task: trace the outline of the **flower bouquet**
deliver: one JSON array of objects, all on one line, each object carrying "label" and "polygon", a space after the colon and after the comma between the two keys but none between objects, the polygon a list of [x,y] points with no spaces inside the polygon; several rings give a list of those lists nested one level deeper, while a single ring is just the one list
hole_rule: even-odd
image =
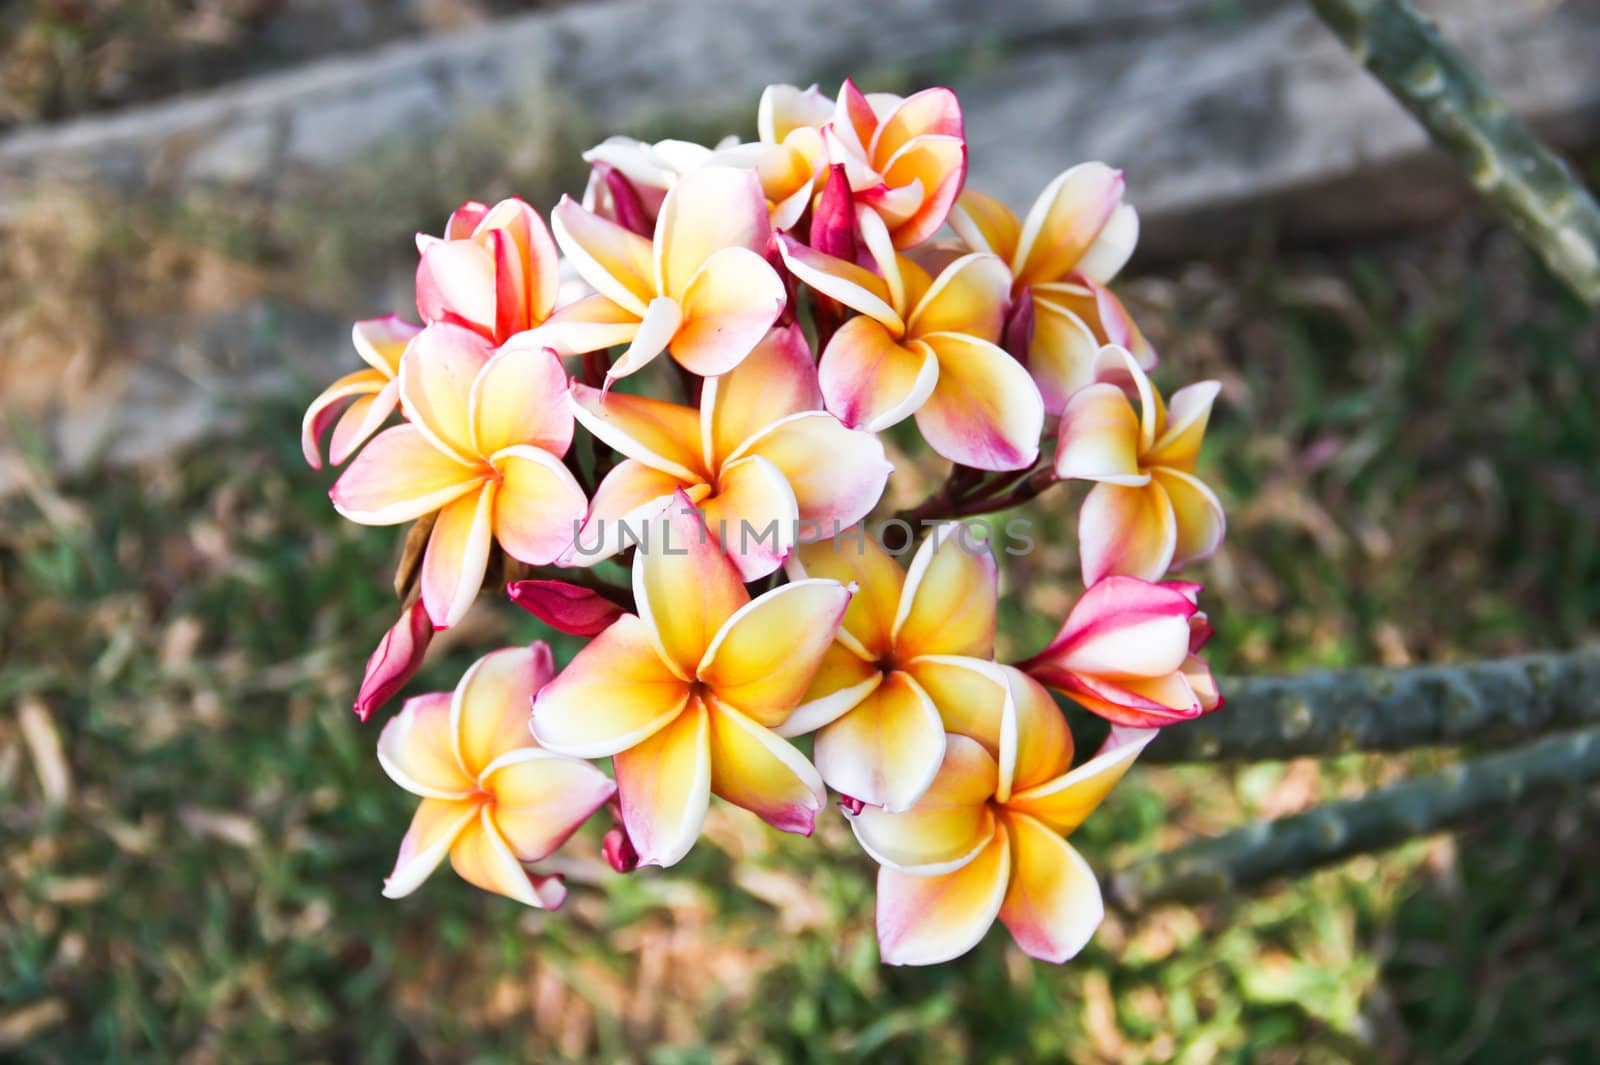
[{"label": "flower bouquet", "polygon": [[[1134,250],[1139,225],[1118,170],[1087,162],[1057,176],[1023,217],[966,184],[967,156],[961,108],[950,90],[865,95],[847,80],[836,97],[776,84],[760,98],[757,141],[703,145],[610,138],[584,155],[592,172],[581,202],[565,197],[544,217],[521,199],[462,205],[437,236],[418,235],[417,325],[393,316],[356,323],[353,343],[368,367],[336,381],[305,413],[303,448],[310,465],[349,463],[330,491],[339,514],[364,525],[411,524],[396,585],[406,606],[369,661],[355,706],[363,721],[411,680],[435,632],[458,624],[488,581],[554,629],[587,641],[562,669],[544,642],[490,652],[451,691],[412,696],[380,732],[376,755],[389,777],[420,800],[383,894],[410,894],[447,858],[463,880],[537,908],[559,907],[566,889],[536,867],[602,808],[614,819],[602,847],[614,869],[674,865],[695,845],[713,794],[788,832],[809,835],[831,792],[879,869],[876,926],[884,962],[932,964],[967,952],[998,917],[1029,955],[1060,963],[1083,948],[1104,914],[1095,875],[1067,840],[1161,728],[1211,711],[1222,701],[1198,652],[1209,634],[1195,584],[1165,578],[1218,548],[1224,513],[1194,468],[1218,385],[1192,384],[1164,399],[1147,377],[1156,355],[1108,284]],[[1006,512],[1073,479],[1092,482],[1077,515],[1083,592],[1049,645],[1016,664],[995,661],[999,553],[1022,549],[980,516]],[[950,463],[949,477],[919,505],[875,519],[896,466],[880,435],[892,430]],[[1079,758],[1066,715],[1077,707],[1112,723],[1103,746]]]}]

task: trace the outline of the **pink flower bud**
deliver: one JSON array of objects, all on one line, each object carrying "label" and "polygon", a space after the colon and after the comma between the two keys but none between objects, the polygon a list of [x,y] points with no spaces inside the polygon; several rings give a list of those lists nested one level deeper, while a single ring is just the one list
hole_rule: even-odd
[{"label": "pink flower bud", "polygon": [[617,873],[632,873],[639,865],[639,855],[626,831],[620,824],[608,830],[604,837],[602,846],[605,859]]},{"label": "pink flower bud", "polygon": [[813,249],[849,262],[857,261],[857,246],[855,212],[853,197],[843,164],[835,164],[831,169],[813,214],[808,242]]},{"label": "pink flower bud", "polygon": [[512,601],[552,627],[569,634],[584,636],[598,635],[623,613],[622,608],[593,590],[562,581],[529,579],[511,583],[507,588],[507,594]]},{"label": "pink flower bud", "polygon": [[368,660],[365,675],[354,704],[354,711],[363,722],[408,683],[420,667],[434,632],[433,625],[419,600],[404,611],[394,626],[387,631]]}]

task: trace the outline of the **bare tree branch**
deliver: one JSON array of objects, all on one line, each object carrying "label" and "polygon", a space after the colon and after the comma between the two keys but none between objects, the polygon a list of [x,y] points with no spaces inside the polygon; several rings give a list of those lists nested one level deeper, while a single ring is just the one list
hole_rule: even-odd
[{"label": "bare tree branch", "polygon": [[1479,77],[1460,54],[1404,0],[1312,0],[1316,10],[1353,53],[1427,129],[1435,143],[1455,158],[1475,188],[1500,211],[1550,270],[1587,304],[1600,305],[1600,205],[1560,158],[1553,154]]},{"label": "bare tree branch", "polygon": [[1259,821],[1215,838],[1193,842],[1115,874],[1107,888],[1111,904],[1130,913],[1159,903],[1219,900],[1278,876],[1300,874],[1355,854],[1378,850],[1449,827],[1523,798],[1577,789],[1600,782],[1600,726],[1594,726],[1374,792],[1359,799],[1330,803],[1305,813],[1273,821]]},{"label": "bare tree branch", "polygon": [[1227,703],[1214,714],[1168,728],[1143,754],[1141,762],[1171,763],[1197,761],[1243,762],[1355,751],[1393,751],[1418,747],[1523,740],[1554,731],[1600,721],[1600,647],[1580,651],[1404,669],[1360,669],[1310,672],[1294,676],[1223,679],[1219,684]]}]

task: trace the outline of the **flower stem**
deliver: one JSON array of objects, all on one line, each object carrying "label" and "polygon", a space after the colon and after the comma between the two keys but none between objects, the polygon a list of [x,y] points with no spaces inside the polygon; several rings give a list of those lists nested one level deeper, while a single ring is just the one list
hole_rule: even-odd
[{"label": "flower stem", "polygon": [[1215,713],[1167,729],[1142,755],[1143,762],[1250,761],[1336,754],[1351,751],[1390,751],[1468,743],[1503,743],[1600,721],[1600,647],[1577,651],[1401,669],[1362,669],[1317,671],[1284,677],[1226,678],[1218,682],[1227,703]]},{"label": "flower stem", "polygon": [[1455,158],[1473,185],[1505,217],[1527,245],[1572,292],[1589,305],[1600,305],[1600,205],[1562,160],[1544,146],[1524,122],[1481,79],[1461,55],[1405,0],[1312,0],[1317,12],[1368,70],[1424,125],[1436,144]]},{"label": "flower stem", "polygon": [[1131,913],[1167,902],[1221,901],[1279,876],[1300,874],[1356,854],[1384,849],[1411,839],[1453,827],[1532,796],[1576,791],[1600,781],[1600,726],[1593,726],[1382,789],[1357,799],[1329,803],[1302,814],[1250,824],[1217,837],[1195,841],[1116,873],[1108,885],[1108,902]]}]

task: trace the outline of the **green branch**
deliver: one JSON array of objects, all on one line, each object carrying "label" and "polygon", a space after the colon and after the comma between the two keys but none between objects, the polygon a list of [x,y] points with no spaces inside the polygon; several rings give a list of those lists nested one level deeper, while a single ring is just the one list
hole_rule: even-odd
[{"label": "green branch", "polygon": [[1451,827],[1525,798],[1573,790],[1600,782],[1600,725],[1383,789],[1358,799],[1327,804],[1308,812],[1274,821],[1260,821],[1217,837],[1193,842],[1115,874],[1108,886],[1108,898],[1118,908],[1131,912],[1162,903],[1219,900],[1278,876],[1300,874],[1355,854],[1378,850]]},{"label": "green branch", "polygon": [[1285,677],[1231,678],[1218,682],[1227,702],[1213,714],[1168,728],[1144,753],[1141,762],[1172,763],[1199,761],[1243,762],[1359,751],[1394,751],[1421,747],[1524,740],[1554,731],[1600,722],[1600,647],[1562,654],[1547,654],[1405,669],[1364,669],[1320,671]]},{"label": "green branch", "polygon": [[1560,158],[1553,154],[1477,75],[1461,55],[1404,0],[1312,0],[1317,12],[1368,70],[1425,126],[1435,143],[1453,156],[1474,185],[1507,219],[1550,270],[1587,304],[1600,305],[1600,205]]}]

